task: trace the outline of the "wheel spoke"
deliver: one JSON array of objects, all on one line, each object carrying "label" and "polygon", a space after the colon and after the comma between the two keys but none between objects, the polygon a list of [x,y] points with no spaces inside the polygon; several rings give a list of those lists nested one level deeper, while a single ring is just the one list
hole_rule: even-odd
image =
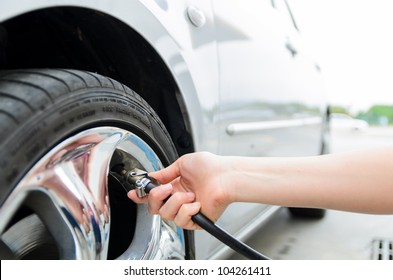
[{"label": "wheel spoke", "polygon": [[[115,130],[104,134],[92,133],[82,135],[73,141],[58,148],[39,163],[27,177],[17,187],[14,196],[26,198],[27,204],[39,215],[61,247],[60,251],[64,258],[89,259],[106,259],[108,247],[110,224],[110,209],[107,185],[107,179],[109,164],[114,151],[124,138],[125,134]],[[23,199],[11,199],[14,203]],[[17,205],[13,205],[12,209],[17,209]],[[41,203],[36,203],[37,199]]]}]

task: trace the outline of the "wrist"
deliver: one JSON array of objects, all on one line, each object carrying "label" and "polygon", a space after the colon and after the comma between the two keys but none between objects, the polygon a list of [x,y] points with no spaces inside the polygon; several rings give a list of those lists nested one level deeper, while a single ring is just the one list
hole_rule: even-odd
[{"label": "wrist", "polygon": [[224,183],[226,194],[226,198],[229,203],[238,202],[247,202],[247,198],[245,192],[247,192],[247,188],[245,185],[247,174],[249,171],[247,167],[247,162],[243,162],[242,157],[225,157],[226,166],[225,171],[223,176],[225,177],[225,185]]},{"label": "wrist", "polygon": [[219,183],[220,188],[218,191],[218,195],[219,199],[223,205],[228,205],[236,201],[237,198],[236,195],[235,179],[237,172],[233,167],[233,157],[225,156],[218,156],[219,169],[216,169],[217,173],[212,176],[217,176]]},{"label": "wrist", "polygon": [[231,182],[229,189],[231,202],[253,202],[270,204],[274,203],[275,197],[275,193],[285,184],[280,167],[283,163],[280,159],[262,158],[251,158],[235,157],[231,160],[232,166],[229,177]]}]

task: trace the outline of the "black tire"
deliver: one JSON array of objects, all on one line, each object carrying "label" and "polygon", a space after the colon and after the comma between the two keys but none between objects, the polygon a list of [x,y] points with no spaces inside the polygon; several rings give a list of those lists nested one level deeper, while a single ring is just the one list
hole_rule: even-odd
[{"label": "black tire", "polygon": [[[87,129],[108,126],[119,128],[130,131],[145,141],[154,151],[164,165],[168,165],[178,157],[171,139],[162,123],[151,107],[138,95],[127,87],[112,79],[88,72],[73,70],[33,69],[35,70],[20,70],[0,72],[0,81],[0,202],[2,206],[14,189],[32,167],[53,147],[72,136]],[[10,223],[17,223],[21,218],[17,216]]]},{"label": "black tire", "polygon": [[326,214],[326,209],[308,208],[296,208],[290,207],[292,208],[288,208],[289,211],[292,216],[296,218],[313,219],[322,219]]}]

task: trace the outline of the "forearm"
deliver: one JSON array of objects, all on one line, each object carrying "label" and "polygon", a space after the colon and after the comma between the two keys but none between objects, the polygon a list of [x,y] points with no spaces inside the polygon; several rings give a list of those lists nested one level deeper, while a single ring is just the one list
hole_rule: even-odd
[{"label": "forearm", "polygon": [[232,169],[229,187],[232,201],[255,202],[267,204],[297,207],[309,207],[324,208],[367,213],[393,213],[393,148],[377,150],[312,157],[286,158],[252,158],[230,157]]}]

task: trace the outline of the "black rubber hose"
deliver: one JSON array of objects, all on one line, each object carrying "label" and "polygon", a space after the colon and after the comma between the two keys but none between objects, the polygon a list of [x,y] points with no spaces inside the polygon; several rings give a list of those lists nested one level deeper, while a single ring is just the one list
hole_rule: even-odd
[{"label": "black rubber hose", "polygon": [[222,242],[231,248],[238,253],[249,259],[254,260],[269,260],[269,258],[250,247],[244,243],[236,239],[231,235],[221,228],[215,224],[208,218],[200,212],[190,218],[195,222],[195,223]]},{"label": "black rubber hose", "polygon": [[[254,260],[269,260],[269,258],[250,247],[244,243],[236,239],[231,235],[211,221],[210,219],[200,212],[199,212],[190,219],[194,222],[209,233],[220,241],[228,246],[238,253],[249,259]],[[145,192],[148,193],[157,186],[152,183],[148,183],[145,188]]]}]

